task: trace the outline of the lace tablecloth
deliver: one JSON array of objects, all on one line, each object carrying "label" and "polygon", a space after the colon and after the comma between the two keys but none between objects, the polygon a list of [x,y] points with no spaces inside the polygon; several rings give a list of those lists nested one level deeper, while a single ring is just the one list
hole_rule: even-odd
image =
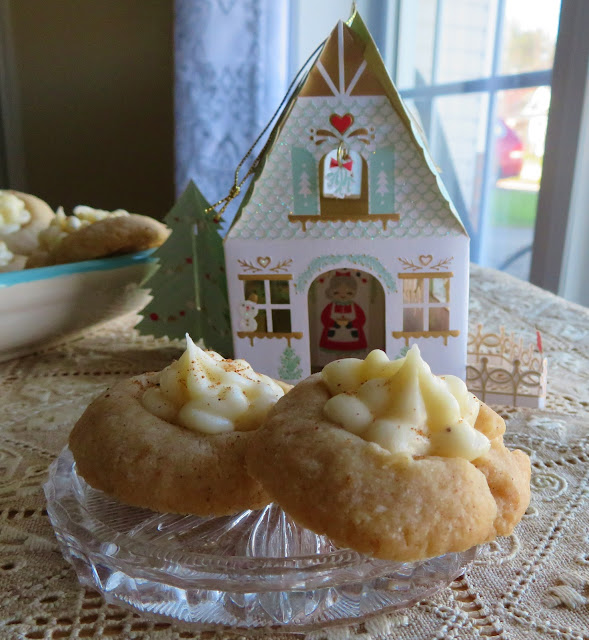
[{"label": "lace tablecloth", "polygon": [[[497,330],[501,324],[532,342],[540,329],[549,363],[547,410],[500,409],[508,421],[508,444],[526,450],[533,458],[533,502],[513,535],[487,546],[475,564],[446,590],[410,609],[372,618],[354,626],[336,627],[307,634],[309,640],[460,638],[546,638],[589,639],[589,311],[506,275],[472,267],[470,324],[484,323],[486,329]],[[146,620],[129,611],[105,604],[99,594],[80,586],[73,570],[60,555],[47,515],[42,487],[49,465],[65,444],[69,431],[90,400],[120,378],[162,368],[180,354],[180,344],[138,336],[131,328],[136,318],[125,317],[90,333],[84,339],[0,365],[0,639],[40,638],[210,639],[227,636],[230,630],[202,632],[168,623]]]}]

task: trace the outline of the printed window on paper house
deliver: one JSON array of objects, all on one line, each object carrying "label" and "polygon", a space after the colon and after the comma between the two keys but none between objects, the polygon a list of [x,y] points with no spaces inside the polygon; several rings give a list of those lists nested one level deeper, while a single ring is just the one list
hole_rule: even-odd
[{"label": "printed window on paper house", "polygon": [[239,279],[243,281],[244,289],[244,301],[241,306],[238,330],[238,336],[250,338],[253,345],[253,338],[259,338],[282,337],[287,339],[289,343],[291,338],[299,338],[303,335],[292,331],[291,316],[291,303],[290,282],[293,277],[289,274],[264,276],[255,274],[256,275],[240,275]]},{"label": "printed window on paper house", "polygon": [[[362,196],[363,181],[366,171],[363,166],[367,162],[355,151],[349,151],[341,144],[337,149],[330,150],[322,159],[322,194],[324,198],[341,199],[358,199]],[[366,191],[366,185],[363,190]]]},{"label": "printed window on paper house", "polygon": [[410,337],[443,337],[445,345],[449,336],[456,336],[460,333],[450,328],[450,284],[453,273],[435,273],[413,274],[402,273],[398,275],[402,282],[403,306],[403,330],[393,332],[394,337],[404,337],[407,344]]},{"label": "printed window on paper house", "polygon": [[298,148],[292,148],[293,178],[293,213],[288,216],[290,220],[302,221],[304,230],[307,223],[319,217],[335,220],[379,220],[386,226],[387,222],[399,220],[399,216],[394,210],[394,151],[391,145],[371,152],[369,162],[357,151],[350,149],[342,144],[325,151],[318,163],[309,151]]}]

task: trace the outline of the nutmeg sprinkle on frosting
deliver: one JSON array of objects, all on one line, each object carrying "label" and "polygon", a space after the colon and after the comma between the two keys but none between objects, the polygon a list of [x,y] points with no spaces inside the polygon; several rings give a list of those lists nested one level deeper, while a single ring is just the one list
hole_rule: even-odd
[{"label": "nutmeg sprinkle on frosting", "polygon": [[250,431],[260,426],[270,409],[284,393],[284,389],[268,376],[256,373],[246,361],[226,359],[214,351],[205,351],[196,346],[187,333],[186,338],[187,348],[181,358],[160,372],[159,385],[146,390],[142,397],[142,404],[148,411],[169,422],[206,434],[216,434],[231,431]]}]

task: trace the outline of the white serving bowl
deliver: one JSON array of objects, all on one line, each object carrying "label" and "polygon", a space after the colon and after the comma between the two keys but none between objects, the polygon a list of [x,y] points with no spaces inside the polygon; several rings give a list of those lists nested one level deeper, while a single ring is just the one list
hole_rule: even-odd
[{"label": "white serving bowl", "polygon": [[126,313],[140,310],[149,301],[148,293],[139,286],[154,271],[156,260],[152,257],[153,249],[133,254],[61,265],[4,273],[0,273],[0,362],[33,352],[43,347],[78,337],[81,332]]}]

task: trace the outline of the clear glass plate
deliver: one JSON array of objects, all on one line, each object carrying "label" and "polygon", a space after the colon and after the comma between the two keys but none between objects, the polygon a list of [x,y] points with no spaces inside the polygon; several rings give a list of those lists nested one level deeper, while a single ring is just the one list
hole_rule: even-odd
[{"label": "clear glass plate", "polygon": [[73,565],[82,583],[101,592],[108,602],[129,607],[139,612],[208,627],[223,625],[245,629],[280,625],[283,631],[294,631],[337,623],[349,622],[377,613],[409,606],[449,584],[476,556],[476,548],[415,563],[397,563],[370,558],[351,550],[338,548],[327,539],[299,526],[276,505],[227,517],[201,517],[164,514],[125,505],[90,487],[77,473],[71,452],[66,448],[51,466],[48,480],[44,487],[49,515],[64,555]]}]

